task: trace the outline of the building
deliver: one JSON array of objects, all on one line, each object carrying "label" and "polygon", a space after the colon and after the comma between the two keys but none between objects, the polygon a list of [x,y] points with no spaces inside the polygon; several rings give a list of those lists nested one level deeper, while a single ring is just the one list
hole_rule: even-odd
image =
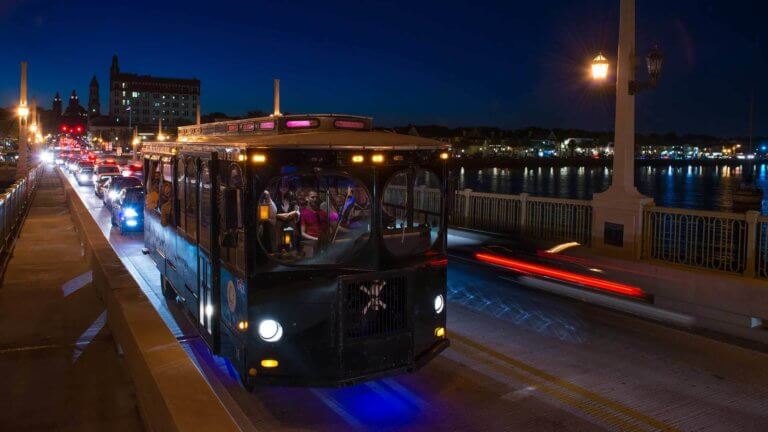
[{"label": "building", "polygon": [[196,119],[196,113],[200,92],[200,81],[196,79],[165,78],[121,72],[119,66],[117,56],[113,56],[110,72],[109,111],[107,115],[118,124],[125,124],[143,126],[156,125],[161,118],[162,123],[171,127],[194,123]]},{"label": "building", "polygon": [[91,118],[100,116],[101,114],[99,95],[99,85],[95,75],[94,75],[90,83],[89,88],[88,113],[88,117]]}]

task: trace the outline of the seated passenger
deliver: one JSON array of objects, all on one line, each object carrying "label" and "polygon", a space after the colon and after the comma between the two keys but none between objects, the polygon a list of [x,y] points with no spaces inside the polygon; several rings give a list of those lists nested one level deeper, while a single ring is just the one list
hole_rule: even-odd
[{"label": "seated passenger", "polygon": [[172,223],[171,219],[172,215],[172,199],[171,201],[172,186],[170,182],[164,182],[162,188],[162,194],[160,194],[158,207],[159,206],[161,217],[161,223],[164,227]]}]

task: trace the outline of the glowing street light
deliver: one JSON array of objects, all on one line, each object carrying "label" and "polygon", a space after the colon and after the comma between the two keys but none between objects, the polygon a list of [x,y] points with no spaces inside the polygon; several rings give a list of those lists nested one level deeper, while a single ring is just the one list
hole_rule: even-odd
[{"label": "glowing street light", "polygon": [[605,81],[608,77],[609,63],[606,57],[605,58],[601,52],[592,60],[591,68],[592,78],[595,81]]}]

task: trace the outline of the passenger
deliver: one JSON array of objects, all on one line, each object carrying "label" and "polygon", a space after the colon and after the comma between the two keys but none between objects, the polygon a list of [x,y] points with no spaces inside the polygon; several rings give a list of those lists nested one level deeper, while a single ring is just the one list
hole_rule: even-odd
[{"label": "passenger", "polygon": [[260,199],[258,212],[261,212],[261,206],[266,204],[269,208],[267,219],[262,221],[259,225],[259,232],[258,234],[261,238],[261,243],[269,254],[277,251],[277,236],[276,232],[277,216],[277,208],[274,202],[271,198],[269,191],[264,190]]},{"label": "passenger", "polygon": [[164,227],[172,223],[172,202],[171,197],[172,187],[170,182],[164,182],[162,192],[159,199],[159,205],[161,216],[161,223]]},{"label": "passenger", "polygon": [[150,191],[146,198],[146,208],[150,210],[156,210],[158,205],[159,199],[159,195],[157,187],[157,183],[153,182],[154,183],[150,183]]},{"label": "passenger", "polygon": [[286,228],[292,228],[295,232],[299,229],[297,225],[300,219],[300,212],[295,194],[285,185],[281,185],[280,189],[277,195],[277,201],[275,204],[277,213],[276,216],[276,226],[277,244],[280,244],[279,249],[283,250],[298,247],[298,236],[294,236],[291,245],[286,245],[282,240],[282,234]]},{"label": "passenger", "polygon": [[326,211],[321,208],[320,197],[316,191],[309,191],[307,194],[307,206],[301,209],[300,214],[300,222],[302,238],[313,241],[318,241],[323,237],[327,237],[329,225],[328,224],[328,215]]}]

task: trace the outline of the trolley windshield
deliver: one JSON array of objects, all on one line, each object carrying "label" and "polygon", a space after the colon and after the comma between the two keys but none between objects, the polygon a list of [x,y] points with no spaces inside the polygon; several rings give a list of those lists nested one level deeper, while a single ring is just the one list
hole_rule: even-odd
[{"label": "trolley windshield", "polygon": [[269,256],[285,264],[304,265],[336,265],[349,261],[369,240],[371,228],[371,194],[360,181],[346,175],[333,172],[310,172],[285,175],[272,179],[259,197],[257,210],[259,244]]}]

